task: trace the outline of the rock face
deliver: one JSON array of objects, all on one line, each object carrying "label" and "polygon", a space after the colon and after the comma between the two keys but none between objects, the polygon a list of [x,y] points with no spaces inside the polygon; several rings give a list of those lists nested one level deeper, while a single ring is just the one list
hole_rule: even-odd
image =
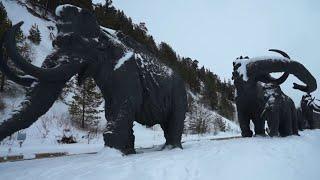
[{"label": "rock face", "polygon": [[[105,99],[105,114],[108,122],[104,135],[105,145],[121,150],[125,154],[134,153],[133,120],[148,126],[160,124],[164,132],[166,144],[172,147],[181,147],[181,138],[187,106],[186,92],[183,80],[168,67],[161,63],[156,56],[147,50],[144,45],[140,44],[130,37],[120,32],[105,28],[99,26],[94,16],[88,11],[69,5],[58,6],[56,13],[58,17],[58,35],[53,44],[56,50],[46,58],[42,68],[35,67],[22,58],[15,49],[16,44],[14,36],[17,29],[21,24],[15,26],[7,32],[8,37],[5,38],[4,43],[11,57],[20,69],[33,77],[32,90],[29,96],[30,101],[16,114],[0,125],[0,140],[23,128],[28,127],[49,109],[57,98],[61,90],[69,79],[78,73],[80,84],[86,77],[92,77],[100,89]],[[55,96],[45,97],[47,92],[52,92]],[[22,115],[26,115],[27,119]]]},{"label": "rock face", "polygon": [[[241,57],[236,59],[233,64],[234,69],[233,74],[233,78],[237,93],[236,102],[239,122],[243,137],[250,137],[254,134],[250,129],[250,119],[254,123],[255,133],[259,135],[265,135],[265,121],[267,121],[269,129],[268,134],[271,136],[286,136],[296,134],[298,134],[298,114],[292,99],[285,95],[281,90],[280,86],[287,78],[291,73],[307,85],[302,85],[294,84],[294,88],[309,93],[315,91],[317,87],[316,80],[304,66],[296,61],[292,61],[286,53],[279,50],[272,49],[271,51],[279,53],[284,57],[256,57],[258,58]],[[274,72],[285,72],[280,78],[276,79],[269,75]]]}]

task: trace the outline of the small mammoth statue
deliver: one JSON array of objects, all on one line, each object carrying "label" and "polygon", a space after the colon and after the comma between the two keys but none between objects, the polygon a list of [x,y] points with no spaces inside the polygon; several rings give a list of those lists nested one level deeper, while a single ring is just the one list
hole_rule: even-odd
[{"label": "small mammoth statue", "polygon": [[[291,59],[288,54],[280,50],[272,49],[269,50],[280,54],[283,56],[267,57],[255,57],[257,58],[241,57],[236,59],[233,63],[233,78],[237,93],[236,96],[236,102],[238,115],[241,131],[243,137],[251,137],[253,133],[250,128],[250,121],[253,121],[255,134],[260,135],[265,135],[265,121],[267,121],[268,127],[268,134],[271,136],[287,136],[295,134],[298,135],[298,119],[296,109],[293,101],[291,98],[284,94],[280,87],[281,84],[286,81],[289,75],[292,74],[302,81],[305,85],[294,84],[293,88],[308,93],[315,91],[317,87],[317,83],[316,80],[308,70],[300,63]],[[282,76],[278,78],[271,77],[270,73],[280,73],[283,72]]]}]

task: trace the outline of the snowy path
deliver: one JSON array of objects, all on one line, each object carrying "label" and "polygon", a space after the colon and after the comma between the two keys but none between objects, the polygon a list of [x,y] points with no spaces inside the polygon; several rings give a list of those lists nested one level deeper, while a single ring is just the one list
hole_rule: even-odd
[{"label": "snowy path", "polygon": [[5,163],[0,163],[0,179],[110,179],[137,179],[141,180],[158,179],[184,179],[220,179],[229,180],[271,179],[275,180],[280,179],[302,179],[315,180],[320,179],[319,167],[320,159],[320,130],[301,132],[301,137],[275,138],[259,138],[237,139],[222,141],[208,141],[204,140],[197,142],[189,142],[184,144],[184,150],[171,150],[147,152],[140,154],[122,157],[117,151],[107,148],[95,155],[80,155],[69,157]]}]

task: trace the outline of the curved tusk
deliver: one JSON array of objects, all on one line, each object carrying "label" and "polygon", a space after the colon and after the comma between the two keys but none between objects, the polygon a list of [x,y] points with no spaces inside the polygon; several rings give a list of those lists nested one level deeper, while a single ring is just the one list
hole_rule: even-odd
[{"label": "curved tusk", "polygon": [[46,68],[40,68],[31,64],[22,57],[17,50],[16,44],[16,40],[15,36],[19,28],[23,23],[24,22],[19,22],[19,23],[15,25],[6,32],[7,34],[5,38],[5,45],[7,49],[9,55],[16,66],[26,73],[31,75],[31,76],[35,77],[40,80],[38,81],[52,82],[61,81],[65,81],[69,80],[72,76],[79,72],[86,64],[86,63],[75,62],[67,64],[64,64],[54,68],[44,69]]}]

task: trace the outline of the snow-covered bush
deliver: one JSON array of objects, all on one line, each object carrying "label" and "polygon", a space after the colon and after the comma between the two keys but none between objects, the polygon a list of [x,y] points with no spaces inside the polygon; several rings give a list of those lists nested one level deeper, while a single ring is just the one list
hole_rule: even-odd
[{"label": "snow-covered bush", "polygon": [[226,123],[222,118],[222,117],[218,115],[215,115],[214,119],[215,118],[213,122],[214,126],[214,133],[221,132],[225,132],[227,131],[227,127]]},{"label": "snow-covered bush", "polygon": [[49,129],[50,127],[50,123],[53,123],[48,120],[51,120],[47,117],[45,117],[41,119],[39,123],[39,127],[38,125],[37,128],[39,132],[40,133],[42,138],[47,138],[48,135],[50,131]]},{"label": "snow-covered bush", "polygon": [[61,139],[57,140],[58,143],[66,144],[70,144],[77,143],[76,139],[72,134],[72,133],[71,129],[67,128],[63,130],[63,135]]},{"label": "snow-covered bush", "polygon": [[189,117],[190,119],[188,125],[188,131],[192,134],[204,134],[209,132],[210,117],[210,113],[207,111],[205,109],[203,105],[198,106],[194,104],[193,104],[191,108],[191,112],[189,113]]},{"label": "snow-covered bush", "polygon": [[39,45],[41,41],[41,36],[40,31],[37,24],[33,24],[29,31],[29,34],[28,39],[34,43],[34,44]]}]

